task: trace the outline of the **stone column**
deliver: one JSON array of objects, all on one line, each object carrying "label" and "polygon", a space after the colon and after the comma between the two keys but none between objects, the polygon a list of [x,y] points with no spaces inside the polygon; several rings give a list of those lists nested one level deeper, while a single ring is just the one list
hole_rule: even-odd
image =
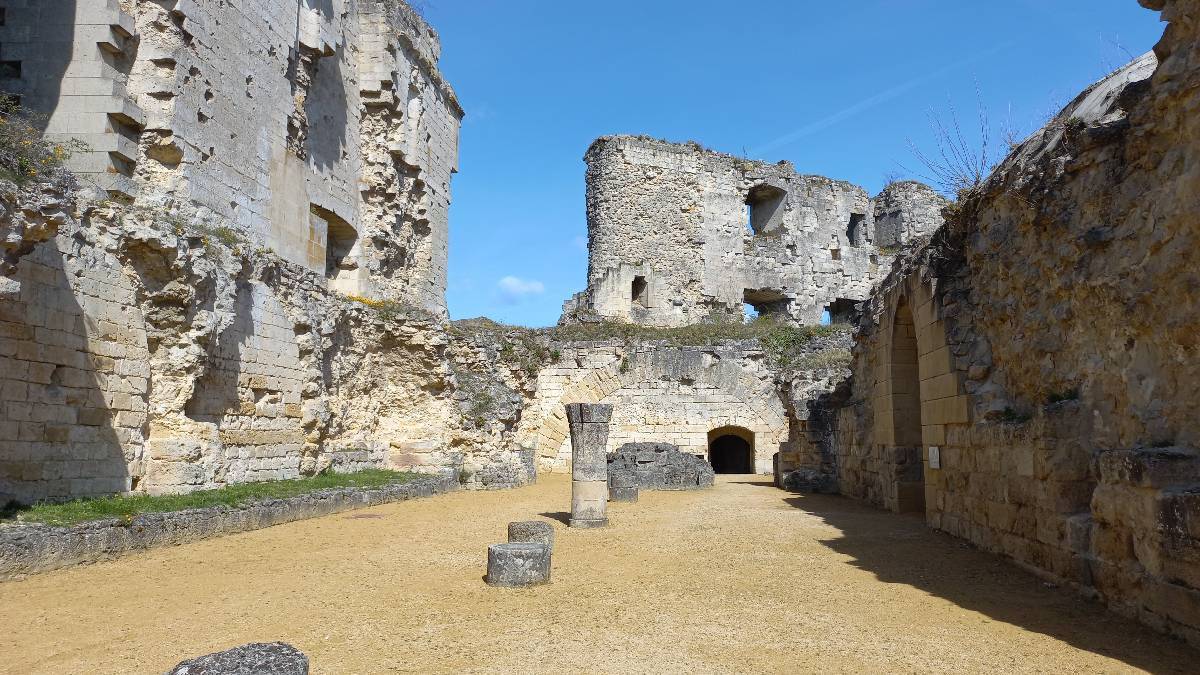
[{"label": "stone column", "polygon": [[566,405],[572,446],[572,515],[569,523],[571,527],[587,528],[604,527],[607,523],[606,514],[608,491],[606,448],[608,436],[608,425],[611,418],[612,404],[575,403]]}]

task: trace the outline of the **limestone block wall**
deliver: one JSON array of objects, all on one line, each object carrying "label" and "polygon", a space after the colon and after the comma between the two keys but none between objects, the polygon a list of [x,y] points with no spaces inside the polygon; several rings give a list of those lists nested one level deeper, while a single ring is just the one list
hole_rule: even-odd
[{"label": "limestone block wall", "polygon": [[180,492],[246,481],[299,477],[329,468],[340,471],[380,467],[480,476],[466,487],[514,486],[532,479],[528,457],[502,433],[484,434],[467,414],[466,357],[451,349],[444,322],[394,305],[353,301],[326,290],[323,277],[268,252],[179,225],[171,214],[32,188],[25,196],[2,185],[10,218],[31,220],[13,230],[29,231],[53,220],[50,239],[30,243],[28,254],[14,258],[13,273],[0,288],[0,500],[34,501],[123,492]]},{"label": "limestone block wall", "polygon": [[516,432],[519,443],[536,450],[541,469],[561,473],[570,469],[570,445],[563,404],[574,402],[612,403],[614,407],[608,442],[608,452],[630,442],[664,442],[676,445],[683,451],[707,458],[710,432],[731,426],[752,435],[756,472],[770,473],[773,456],[789,438],[788,411],[776,387],[775,375],[755,342],[721,347],[678,347],[657,343],[630,345],[619,342],[560,344],[560,358],[539,371],[534,393],[526,403]]},{"label": "limestone block wall", "polygon": [[24,105],[47,115],[49,136],[88,141],[94,151],[73,158],[71,167],[83,180],[142,206],[166,207],[184,219],[232,228],[250,241],[326,277],[329,286],[344,293],[397,300],[443,315],[450,177],[457,167],[457,138],[462,109],[436,67],[440,46],[435,32],[400,0],[267,0],[250,3],[215,3],[184,0],[165,4],[132,0],[3,0],[7,20],[0,28],[1,89],[19,94]]},{"label": "limestone block wall", "polygon": [[1156,49],[1083,92],[1052,121],[1014,150],[986,182],[948,210],[948,220],[926,245],[904,250],[864,310],[846,395],[830,403],[841,492],[896,510],[920,510],[931,525],[1004,555],[1047,577],[1075,586],[1152,626],[1200,643],[1200,538],[1196,537],[1195,495],[1200,488],[1195,340],[1200,320],[1191,288],[1197,285],[1200,120],[1192,113],[1200,103],[1200,4],[1193,0],[1148,2],[1168,24]]},{"label": "limestone block wall", "polygon": [[[588,290],[572,298],[564,307],[564,321],[610,318],[661,326],[687,325],[712,317],[740,317],[747,302],[761,313],[815,325],[827,308],[836,316],[848,314],[853,303],[865,299],[891,258],[876,245],[875,205],[863,189],[842,181],[797,174],[789,163],[768,164],[708,151],[693,143],[675,144],[641,137],[615,136],[597,139],[585,154],[589,242]],[[886,218],[908,224],[888,231],[904,240],[929,232],[939,224],[941,199],[929,189],[894,190],[880,197],[887,201]]]}]

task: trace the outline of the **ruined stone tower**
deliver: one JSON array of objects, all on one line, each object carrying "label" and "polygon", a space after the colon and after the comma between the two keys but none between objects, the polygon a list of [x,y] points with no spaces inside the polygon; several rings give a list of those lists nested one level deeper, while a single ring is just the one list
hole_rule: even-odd
[{"label": "ruined stone tower", "polygon": [[117,199],[152,208],[163,208],[232,228],[254,244],[326,277],[331,291],[397,301],[445,315],[447,224],[451,176],[457,168],[458,127],[464,111],[437,68],[440,48],[437,34],[404,3],[375,0],[298,0],[239,3],[115,0],[2,0],[0,89],[45,117],[47,138],[84,140],[91,150],[73,158],[69,169]]},{"label": "ruined stone tower", "polygon": [[676,144],[642,137],[608,136],[597,139],[585,154],[589,255],[588,289],[565,303],[563,321],[614,319],[659,326],[677,326],[717,318],[742,318],[744,305],[751,305],[759,314],[810,324],[818,323],[826,310],[834,320],[847,316],[888,269],[894,247],[937,228],[944,201],[926,186],[911,182],[894,183],[873,201],[864,189],[846,182],[797,173],[789,163],[768,164],[709,151],[694,143]]}]

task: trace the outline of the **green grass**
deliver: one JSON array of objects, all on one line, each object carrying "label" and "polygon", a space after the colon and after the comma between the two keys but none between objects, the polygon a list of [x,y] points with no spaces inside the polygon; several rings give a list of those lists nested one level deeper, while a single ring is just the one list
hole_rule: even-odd
[{"label": "green grass", "polygon": [[129,522],[136,515],[147,513],[160,513],[218,506],[235,506],[259,500],[292,497],[324,489],[353,487],[368,488],[414,480],[420,474],[374,469],[352,473],[325,473],[309,478],[234,484],[223,488],[193,492],[188,494],[155,496],[145,495],[114,496],[83,499],[62,503],[45,503],[11,509],[0,513],[6,519],[62,526],[89,521],[116,518]]}]

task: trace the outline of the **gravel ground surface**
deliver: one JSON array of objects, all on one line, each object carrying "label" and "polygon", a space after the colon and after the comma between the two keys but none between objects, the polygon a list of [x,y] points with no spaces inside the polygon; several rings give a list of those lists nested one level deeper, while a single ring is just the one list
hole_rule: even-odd
[{"label": "gravel ground surface", "polygon": [[[571,497],[568,477],[550,476],[516,491],[454,494],[355,511],[146,553],[0,584],[0,673],[162,673],[181,660],[248,642],[286,641],[309,655],[314,673],[443,672],[1069,672],[1192,672],[1200,653],[1036,579],[997,558],[926,529],[918,518],[891,515],[839,497],[789,495],[758,476],[719,476],[716,488],[699,492],[643,492],[639,503],[610,505],[611,526],[600,530],[568,530],[561,522]],[[497,589],[483,584],[487,544],[503,541],[508,521],[549,518],[557,534],[552,584],[531,589]]]}]

